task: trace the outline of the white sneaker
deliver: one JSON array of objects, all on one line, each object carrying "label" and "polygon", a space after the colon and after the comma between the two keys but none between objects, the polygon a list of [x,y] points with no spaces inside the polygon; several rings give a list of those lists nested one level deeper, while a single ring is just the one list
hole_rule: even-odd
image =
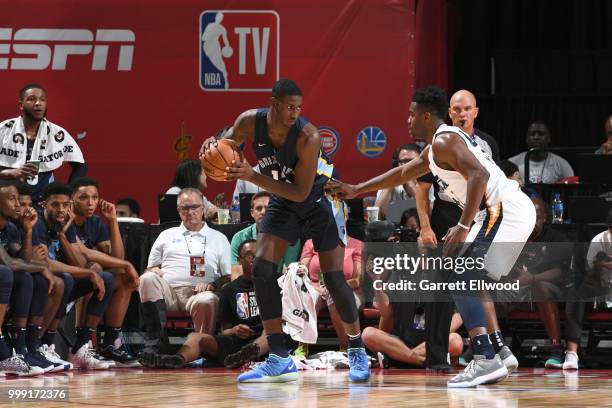
[{"label": "white sneaker", "polygon": [[3,375],[28,376],[34,376],[44,374],[45,371],[39,367],[31,366],[27,364],[22,355],[18,354],[13,350],[12,356],[4,360],[0,360],[0,371]]},{"label": "white sneaker", "polygon": [[67,361],[61,359],[59,355],[55,350],[55,344],[50,345],[44,344],[39,348],[39,352],[43,354],[45,358],[55,364],[61,364],[62,368],[61,370],[53,370],[56,371],[64,371],[73,369],[73,364]]},{"label": "white sneaker", "polygon": [[577,353],[572,351],[566,351],[565,360],[562,368],[565,370],[573,369],[577,369],[579,368],[579,364],[578,363],[579,359]]},{"label": "white sneaker", "polygon": [[109,365],[105,362],[103,362],[95,358],[92,353],[89,349],[87,342],[78,350],[76,354],[70,353],[68,361],[74,364],[74,367],[80,369],[99,370],[108,369]]}]

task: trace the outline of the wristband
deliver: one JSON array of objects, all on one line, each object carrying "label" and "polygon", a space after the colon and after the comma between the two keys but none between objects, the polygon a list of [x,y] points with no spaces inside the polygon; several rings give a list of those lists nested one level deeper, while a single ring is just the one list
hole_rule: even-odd
[{"label": "wristband", "polygon": [[470,227],[466,226],[459,222],[458,221],[457,225],[462,228],[469,231],[470,229]]}]

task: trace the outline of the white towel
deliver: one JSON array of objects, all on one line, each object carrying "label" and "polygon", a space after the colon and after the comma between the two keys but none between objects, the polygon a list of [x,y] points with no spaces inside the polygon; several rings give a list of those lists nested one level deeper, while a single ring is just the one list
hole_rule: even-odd
[{"label": "white towel", "polygon": [[[77,143],[65,129],[43,118],[39,127],[32,151],[30,159],[40,161],[39,172],[46,172],[52,171],[60,167],[64,161],[84,163],[83,155]],[[0,167],[18,168],[26,164],[27,144],[26,133],[21,116],[0,123],[0,139],[1,143],[0,154]]]},{"label": "white towel", "polygon": [[281,288],[282,294],[283,322],[283,330],[295,340],[303,343],[312,344],[316,343],[318,335],[316,310],[315,306],[317,294],[308,275],[308,270],[304,265],[294,262],[289,265],[287,273],[278,279],[278,283]]}]

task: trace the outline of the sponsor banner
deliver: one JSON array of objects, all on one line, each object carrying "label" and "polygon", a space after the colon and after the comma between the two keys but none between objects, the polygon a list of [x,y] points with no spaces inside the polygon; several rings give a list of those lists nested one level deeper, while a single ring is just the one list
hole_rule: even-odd
[{"label": "sponsor banner", "polygon": [[[130,1],[94,0],[95,7],[84,8],[78,0],[61,0],[36,3],[36,19],[31,19],[32,2],[16,2],[4,8],[0,31],[0,121],[19,115],[18,92],[23,85],[36,81],[47,89],[48,119],[63,127],[77,139],[89,168],[89,174],[99,181],[103,198],[113,201],[129,195],[141,203],[143,217],[150,223],[158,220],[156,196],[168,189],[180,159],[197,157],[202,140],[233,122],[242,111],[270,105],[271,87],[278,78],[293,78],[304,92],[304,114],[316,127],[322,126],[324,148],[333,155],[333,161],[348,182],[355,182],[387,170],[393,148],[410,141],[406,120],[414,79],[414,0],[398,0],[390,8],[386,1],[368,0],[348,3],[344,0],[269,0],[263,5],[247,0],[176,1]],[[230,202],[234,184],[209,181],[204,193],[211,201],[222,192]],[[343,137],[350,139],[364,131],[359,149],[339,148]],[[66,179],[70,169],[66,164],[56,174],[58,180]],[[383,134],[371,134],[364,130],[373,123]],[[250,163],[256,163],[249,144],[244,150]]]}]

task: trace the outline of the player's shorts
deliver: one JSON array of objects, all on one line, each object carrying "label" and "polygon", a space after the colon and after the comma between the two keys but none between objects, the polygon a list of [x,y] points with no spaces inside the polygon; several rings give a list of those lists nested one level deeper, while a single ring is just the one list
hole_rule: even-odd
[{"label": "player's shorts", "polygon": [[471,228],[466,240],[466,248],[461,256],[466,257],[484,257],[487,276],[496,281],[502,277],[507,276],[516,262],[527,240],[531,234],[535,225],[536,216],[535,207],[529,197],[518,189],[501,202],[478,213],[474,224]]},{"label": "player's shorts", "polygon": [[342,201],[329,199],[328,196],[323,196],[317,201],[309,203],[293,203],[272,195],[265,215],[257,231],[277,236],[293,244],[297,241],[301,234],[305,234],[312,238],[314,247],[317,252],[321,252],[335,249],[339,243],[346,246],[346,226],[344,205]]}]

